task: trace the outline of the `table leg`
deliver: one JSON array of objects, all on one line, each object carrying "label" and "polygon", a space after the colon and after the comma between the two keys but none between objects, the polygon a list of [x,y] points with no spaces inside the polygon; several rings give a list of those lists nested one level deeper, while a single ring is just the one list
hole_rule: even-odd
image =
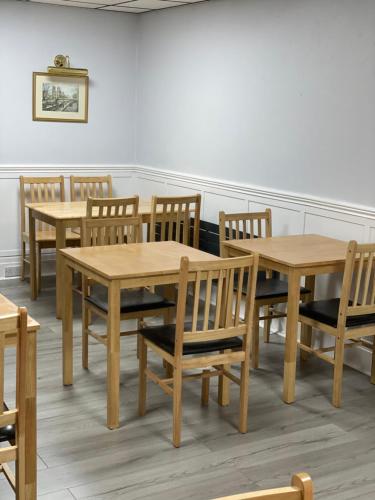
[{"label": "table leg", "polygon": [[288,277],[288,297],[287,314],[286,337],[284,363],[284,385],[283,398],[285,403],[292,403],[295,399],[295,388],[296,366],[297,339],[298,321],[298,314],[300,295],[299,286],[300,288],[300,276],[298,272],[294,270],[290,270]]},{"label": "table leg", "polygon": [[72,301],[73,295],[72,287],[73,281],[73,270],[62,259],[63,279],[62,278],[63,292],[63,312],[62,319],[63,341],[63,385],[73,385],[73,299]]},{"label": "table leg", "polygon": [[[304,303],[310,302],[314,300],[315,288],[315,275],[311,276],[307,276],[305,282],[305,287],[311,292],[303,298]],[[305,324],[303,324],[301,328],[301,343],[310,347],[312,343],[312,327]],[[309,353],[301,349],[300,354],[300,358],[302,362],[307,359]]]},{"label": "table leg", "polygon": [[65,248],[66,248],[66,229],[62,222],[63,221],[57,221],[56,224],[56,318],[61,319],[62,284],[63,282],[62,276],[63,272],[62,258],[61,258],[59,250]]},{"label": "table leg", "polygon": [[37,280],[36,257],[36,239],[35,220],[33,212],[30,208],[29,211],[29,249],[30,257],[29,255],[30,265],[30,276],[31,298],[32,300],[36,300],[38,292],[37,287]]},{"label": "table leg", "polygon": [[107,428],[114,429],[119,427],[119,402],[120,370],[120,287],[118,282],[112,281],[108,288],[108,313],[107,336]]}]

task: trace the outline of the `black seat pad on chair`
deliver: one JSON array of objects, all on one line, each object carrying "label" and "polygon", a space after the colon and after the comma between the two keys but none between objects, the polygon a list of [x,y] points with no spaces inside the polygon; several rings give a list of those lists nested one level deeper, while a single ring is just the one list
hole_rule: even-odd
[{"label": "black seat pad on chair", "polygon": [[[258,275],[256,291],[256,299],[269,299],[288,296],[288,281],[279,279],[279,273],[272,273],[272,278],[266,278],[266,274],[264,271],[260,271]],[[245,273],[244,278],[243,288],[243,292],[246,293],[247,291],[247,287],[248,273]],[[300,294],[304,294],[309,293],[309,290],[304,287],[300,287]]]},{"label": "black seat pad on chair", "polygon": [[[139,333],[165,351],[172,355],[174,354],[175,344],[175,325],[161,325],[157,326],[147,327],[140,330]],[[187,343],[183,345],[183,354],[185,355],[200,354],[228,349],[238,349],[242,347],[242,339],[238,337],[212,341],[202,342]],[[185,331],[191,330],[191,323],[185,323]]]},{"label": "black seat pad on chair", "polygon": [[[9,425],[4,427],[0,427],[0,442],[14,442],[15,438],[15,426],[13,425]],[[3,405],[4,411],[8,411],[9,409],[5,403],[3,403]]]},{"label": "black seat pad on chair", "polygon": [[[137,289],[121,290],[120,304],[121,308],[121,314],[130,313],[140,311],[145,311],[154,309],[171,307],[176,306],[174,302],[170,301],[159,295],[151,292],[144,288]],[[107,313],[108,313],[108,292],[107,288],[101,285],[93,285],[91,288],[91,294],[85,299],[90,303]]]},{"label": "black seat pad on chair", "polygon": [[[299,310],[300,314],[307,317],[322,323],[329,325],[333,327],[337,327],[338,317],[339,314],[340,298],[332,298],[334,299],[322,300],[301,304]],[[347,318],[346,327],[356,327],[375,323],[375,314],[368,314],[366,315],[352,316]],[[352,305],[350,301],[348,305]]]}]

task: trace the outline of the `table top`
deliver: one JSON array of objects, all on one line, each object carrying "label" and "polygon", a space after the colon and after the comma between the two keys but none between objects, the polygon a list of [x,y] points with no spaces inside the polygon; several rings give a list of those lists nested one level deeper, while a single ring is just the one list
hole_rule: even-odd
[{"label": "table top", "polygon": [[[6,297],[0,293],[0,326],[1,324],[1,320],[5,320],[14,315],[18,313],[18,306],[11,301]],[[28,316],[28,330],[34,330],[39,328],[41,326],[34,319]]]},{"label": "table top", "polygon": [[[58,220],[71,219],[80,219],[86,216],[87,201],[77,201],[75,202],[57,202],[35,203],[27,203],[25,207],[33,209],[36,212]],[[139,215],[146,215],[151,213],[151,200],[139,200]]]},{"label": "table top", "polygon": [[305,235],[293,235],[289,236],[227,241],[222,243],[227,247],[249,252],[250,253],[258,253],[260,256],[290,267],[305,267],[332,264],[339,264],[345,261],[348,242],[343,241],[319,235],[311,234]]},{"label": "table top", "polygon": [[173,274],[179,272],[181,257],[185,256],[194,261],[206,261],[219,260],[219,257],[173,241],[165,242],[154,242],[118,245],[75,248],[64,249],[60,251],[63,256],[71,260],[85,268],[94,272],[108,279],[117,279],[156,276]]}]

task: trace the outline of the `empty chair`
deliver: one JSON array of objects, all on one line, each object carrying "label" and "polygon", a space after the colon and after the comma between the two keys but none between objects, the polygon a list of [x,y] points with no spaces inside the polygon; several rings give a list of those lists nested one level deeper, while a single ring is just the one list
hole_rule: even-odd
[{"label": "empty chair", "polygon": [[86,201],[89,197],[98,198],[112,198],[112,178],[110,174],[106,176],[70,176],[70,189],[71,201]]},{"label": "empty chair", "polygon": [[192,196],[182,196],[168,197],[153,196],[151,204],[150,229],[150,241],[174,241],[198,248],[199,244],[199,231],[200,217],[201,197],[200,193]]},{"label": "empty chair", "polygon": [[[274,305],[288,302],[288,281],[280,279],[279,275],[266,270],[259,273],[256,292],[255,309],[255,317],[259,319],[255,322],[252,343],[251,363],[253,368],[259,367],[259,320],[264,320],[264,341],[269,342],[271,323],[272,319],[286,317],[285,313],[275,310]],[[219,214],[219,221],[220,241],[235,240],[242,240],[254,238],[272,237],[272,217],[270,208],[263,212],[227,214],[222,211]],[[300,293],[302,297],[307,296],[310,292],[305,288],[301,286]],[[264,315],[260,317],[260,308],[264,307]]]},{"label": "empty chair", "polygon": [[[19,308],[18,314],[10,314],[0,320],[0,442],[4,443],[8,442],[9,446],[0,447],[0,471],[4,474],[14,491],[18,500],[36,500],[37,496],[36,483],[36,396],[35,392],[36,382],[36,331],[27,331],[27,308]],[[16,403],[14,408],[9,408],[4,401],[4,350],[6,343],[5,336],[10,332],[15,333],[16,357]],[[15,461],[15,475],[7,463]]]},{"label": "empty chair", "polygon": [[[83,246],[98,246],[128,243],[142,243],[142,227],[141,218],[137,216],[131,217],[125,217],[89,218],[82,219],[81,232]],[[164,298],[157,294],[150,291],[146,288],[138,288],[121,291],[121,320],[132,319],[141,320],[146,317],[163,315],[165,322],[169,320],[174,311],[175,303]],[[91,312],[108,321],[108,289],[101,284],[94,284],[88,288],[86,277],[83,281],[83,301],[82,306],[83,322],[82,326],[83,342],[83,352],[82,361],[84,369],[88,367],[88,335],[107,346],[107,336],[96,333],[89,326]],[[129,335],[138,333],[134,332],[122,332],[121,335]]]},{"label": "empty chair", "polygon": [[[334,369],[333,394],[332,402],[335,407],[341,407],[342,391],[342,379],[345,348],[364,345],[370,348],[372,352],[371,383],[375,384],[375,284],[374,277],[375,255],[375,244],[359,244],[354,241],[350,241],[348,246],[340,298],[314,301],[300,305],[299,320],[302,325],[312,326],[334,337],[335,341],[334,347],[327,347],[315,348],[300,342],[299,347],[303,350],[313,354],[333,365]],[[373,336],[372,344],[362,337]],[[326,354],[333,350],[333,358]]]},{"label": "empty chair", "polygon": [[89,197],[87,203],[86,218],[111,218],[131,216],[133,217],[138,215],[139,203],[139,197],[136,195],[132,197],[122,198],[95,198]]},{"label": "empty chair", "polygon": [[284,487],[253,492],[238,494],[221,498],[215,500],[253,500],[257,499],[266,500],[313,500],[314,496],[313,489],[313,483],[311,477],[305,473],[301,473],[293,475],[290,487]]},{"label": "empty chair", "polygon": [[[54,177],[28,177],[20,176],[20,202],[21,224],[21,238],[22,246],[21,253],[22,257],[21,264],[21,279],[25,279],[25,264],[30,264],[26,254],[29,241],[28,222],[28,216],[26,206],[27,203],[40,203],[61,202],[65,201],[64,176]],[[50,249],[56,247],[56,232],[54,227],[37,220],[36,225],[37,271],[37,281],[38,291],[41,287],[41,253],[43,249]],[[79,244],[80,236],[68,229],[67,232],[67,246]]]},{"label": "empty chair", "polygon": [[[239,430],[243,433],[247,432],[250,341],[252,325],[256,279],[258,264],[258,256],[248,256],[232,259],[218,259],[208,262],[191,262],[186,256],[181,259],[178,287],[178,298],[175,324],[147,327],[140,329],[139,384],[139,414],[144,416],[146,409],[146,400],[147,378],[157,383],[164,391],[173,398],[173,445],[179,448],[181,439],[182,383],[184,379],[202,378],[202,404],[208,404],[210,376],[219,376],[219,404],[224,404],[224,393],[227,389],[223,382],[225,378],[240,385],[240,407]],[[163,379],[150,369],[147,360],[148,348],[172,367],[172,376]],[[242,284],[246,272],[248,276],[246,297],[242,302]],[[239,378],[232,373],[229,365],[239,363],[241,367]],[[243,301],[245,306],[244,321],[240,320],[240,309]],[[197,369],[202,372],[184,376],[183,371]],[[192,302],[192,314],[188,313],[187,302]],[[235,289],[236,280],[241,285],[241,289]],[[192,290],[189,294],[189,281],[192,281]]]}]

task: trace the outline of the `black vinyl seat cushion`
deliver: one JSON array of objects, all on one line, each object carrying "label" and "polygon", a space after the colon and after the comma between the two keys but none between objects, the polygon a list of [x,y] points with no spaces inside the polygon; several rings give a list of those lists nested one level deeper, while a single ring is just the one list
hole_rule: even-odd
[{"label": "black vinyl seat cushion", "polygon": [[[300,314],[307,317],[333,327],[337,327],[338,317],[339,314],[340,298],[332,298],[334,299],[322,300],[301,304],[299,308]],[[347,317],[346,327],[357,327],[371,324],[375,324],[375,314],[368,314],[364,315]],[[352,305],[350,301],[348,305]]]},{"label": "black vinyl seat cushion", "polygon": [[[0,427],[0,442],[8,442],[13,443],[15,440],[15,426],[13,425],[9,425],[4,427]],[[8,411],[9,409],[5,403],[3,405],[4,411]]]},{"label": "black vinyl seat cushion", "polygon": [[[172,355],[174,354],[175,344],[175,325],[161,325],[143,328],[139,332],[143,337],[151,341],[165,351]],[[212,341],[202,342],[187,343],[183,345],[183,355],[201,354],[205,353],[218,351],[226,349],[237,349],[242,348],[242,339],[238,337]],[[185,323],[185,331],[191,330],[191,323]]]},{"label": "black vinyl seat cushion", "polygon": [[[137,289],[121,290],[120,304],[121,308],[121,314],[131,313],[140,311],[144,311],[161,308],[166,308],[175,306],[174,302],[170,301],[159,295],[151,292],[144,288]],[[108,313],[108,292],[107,288],[101,285],[94,285],[91,289],[91,294],[86,299],[86,301],[92,304],[100,309],[104,312]]]},{"label": "black vinyl seat cushion", "polygon": [[[265,272],[261,271],[258,274],[256,293],[256,299],[269,299],[288,296],[288,283],[286,280],[282,280],[278,277],[278,273],[273,273],[272,278],[266,278]],[[247,291],[248,273],[245,273],[244,277],[243,286],[243,292],[246,293]],[[304,287],[300,287],[300,294],[304,294],[309,293],[309,290]]]}]

